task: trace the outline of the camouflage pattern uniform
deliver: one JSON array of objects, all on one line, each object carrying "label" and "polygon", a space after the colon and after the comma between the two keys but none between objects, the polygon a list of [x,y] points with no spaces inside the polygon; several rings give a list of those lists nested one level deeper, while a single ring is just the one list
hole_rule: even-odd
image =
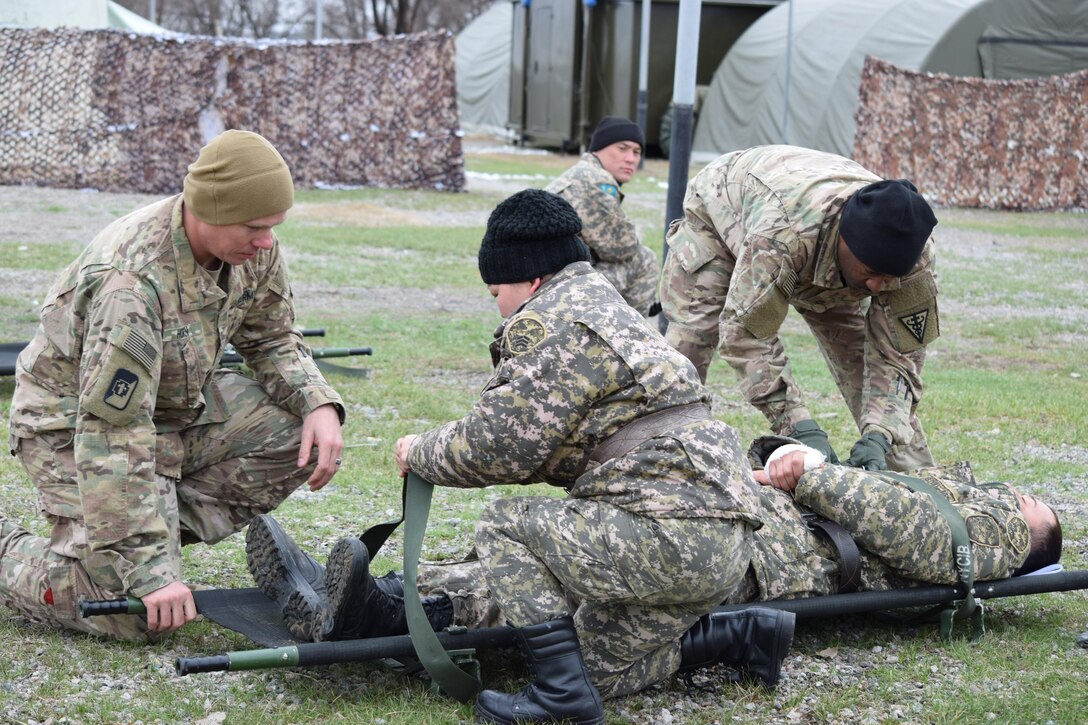
[{"label": "camouflage pattern uniform", "polygon": [[[297,332],[285,265],[278,242],[246,263],[210,272],[196,263],[183,229],[180,195],[141,209],[109,225],[61,275],[47,296],[36,335],[18,359],[10,423],[11,445],[38,489],[40,510],[52,526],[51,538],[36,537],[10,523],[4,527],[0,565],[0,596],[4,603],[36,620],[123,638],[137,638],[147,633],[143,616],[76,618],[78,598],[140,597],[181,579],[180,545],[200,541],[212,544],[240,529],[253,515],[273,509],[308,477],[314,466],[296,468],[303,416],[329,402],[343,412],[341,400],[322,377]],[[228,340],[242,354],[257,380],[218,367]]]},{"label": "camouflage pattern uniform", "polygon": [[577,163],[545,187],[546,191],[557,194],[570,203],[583,222],[582,238],[591,250],[594,267],[610,281],[628,303],[645,315],[654,301],[658,282],[659,265],[655,252],[640,242],[636,227],[627,217],[621,206],[624,197],[614,177],[605,169],[593,153],[585,153]]},{"label": "camouflage pattern uniform", "polygon": [[[730,595],[729,602],[820,596],[839,592],[839,566],[833,545],[806,525],[803,516],[808,511],[840,524],[855,539],[861,554],[861,590],[891,590],[926,584],[954,584],[959,581],[950,528],[929,494],[915,491],[889,476],[850,467],[826,465],[802,475],[793,495],[768,486],[761,487],[763,527],[754,534],[754,552],[746,586]],[[951,466],[922,469],[915,474],[947,498],[964,520],[972,546],[975,579],[980,581],[1006,578],[1026,560],[1030,549],[1030,531],[1011,486],[1001,483],[977,484],[967,462]]]},{"label": "camouflage pattern uniform", "polygon": [[669,322],[667,340],[694,362],[704,380],[715,349],[738,373],[743,396],[766,416],[775,432],[787,435],[798,421],[812,418],[791,373],[778,331],[791,304],[808,324],[862,435],[876,430],[894,443],[887,459],[889,469],[907,471],[934,464],[916,410],[921,397],[925,346],[939,335],[933,241],[928,241],[915,268],[906,276],[892,281],[876,296],[844,286],[836,256],[841,208],[854,191],[880,179],[851,160],[829,154],[786,146],[769,146],[723,155],[699,172],[689,184],[684,203],[684,217],[671,225],[660,291],[663,311]]},{"label": "camouflage pattern uniform", "polygon": [[[802,476],[795,495],[766,486],[760,488],[762,527],[753,533],[751,566],[742,585],[727,596],[725,604],[822,596],[839,592],[839,565],[833,544],[806,525],[804,516],[812,511],[843,526],[859,545],[862,591],[887,591],[928,584],[954,584],[959,582],[949,527],[928,494],[917,493],[884,474],[830,464]],[[1030,549],[1030,531],[1011,486],[1003,483],[977,484],[966,461],[950,466],[923,469],[915,474],[944,494],[964,519],[972,545],[975,580],[982,581],[1006,578],[1025,561]],[[447,593],[465,614],[457,621],[482,628],[507,624],[481,577],[477,561],[471,560],[420,567],[421,594]]]},{"label": "camouflage pattern uniform", "polygon": [[486,601],[492,596],[508,623],[520,627],[573,615],[590,679],[605,698],[637,691],[672,674],[679,666],[679,637],[739,583],[748,565],[750,530],[760,522],[753,512],[759,501],[748,462],[731,427],[706,417],[653,433],[628,452],[598,464],[589,458],[600,443],[640,417],[676,406],[708,403],[709,396],[689,362],[668,346],[588,263],[578,261],[556,274],[499,327],[492,349],[497,371],[468,416],[425,433],[408,451],[409,468],[438,486],[468,487],[545,482],[568,489],[568,496],[502,497],[489,502],[476,527],[476,544],[488,589],[468,583],[454,610],[457,623],[476,625],[498,611]]}]

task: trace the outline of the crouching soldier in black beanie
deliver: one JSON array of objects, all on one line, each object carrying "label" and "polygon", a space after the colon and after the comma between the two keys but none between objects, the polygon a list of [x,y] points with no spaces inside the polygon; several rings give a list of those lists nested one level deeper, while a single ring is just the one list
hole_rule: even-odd
[{"label": "crouching soldier in black beanie", "polygon": [[[402,474],[411,470],[437,486],[470,487],[545,482],[568,489],[568,497],[514,496],[491,500],[475,526],[478,561],[421,569],[419,585],[432,626],[514,626],[530,666],[532,681],[517,694],[482,691],[475,706],[481,722],[604,722],[601,700],[638,691],[682,670],[723,662],[768,685],[774,684],[793,635],[793,614],[765,609],[707,614],[741,584],[749,563],[751,532],[761,525],[752,473],[735,431],[709,415],[709,395],[689,361],[669,346],[589,263],[578,216],[566,201],[545,191],[525,190],[503,201],[491,214],[479,253],[479,270],[504,319],[491,344],[496,373],[466,417],[397,441],[395,455]],[[328,640],[407,633],[403,603],[386,581],[371,578],[366,549],[357,538],[343,538],[333,549],[320,587],[325,604],[310,622],[314,638]],[[280,531],[281,580],[294,580],[301,555]],[[268,516],[250,524],[266,534],[277,526]]]}]

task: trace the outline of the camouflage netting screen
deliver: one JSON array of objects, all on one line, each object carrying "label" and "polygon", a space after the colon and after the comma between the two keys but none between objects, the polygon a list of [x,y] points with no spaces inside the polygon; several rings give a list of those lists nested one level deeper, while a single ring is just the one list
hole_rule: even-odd
[{"label": "camouflage netting screen", "polygon": [[195,37],[159,38],[112,31],[0,29],[0,184],[19,184],[151,193],[176,193],[187,168],[205,142],[224,128],[244,128],[265,135],[285,156],[298,186],[350,185],[461,190],[465,181],[454,80],[454,41],[448,33],[428,33],[370,41],[316,43],[256,42]]},{"label": "camouflage netting screen", "polygon": [[1088,71],[1032,80],[989,80],[910,72],[870,57],[863,68],[856,120],[854,159],[886,178],[911,178],[930,200],[943,205],[1022,210],[1088,209]]}]

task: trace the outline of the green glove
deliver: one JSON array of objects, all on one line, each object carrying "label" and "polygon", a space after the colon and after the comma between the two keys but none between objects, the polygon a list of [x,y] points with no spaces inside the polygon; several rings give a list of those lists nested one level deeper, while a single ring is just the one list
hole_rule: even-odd
[{"label": "green glove", "polygon": [[839,461],[828,440],[828,435],[818,425],[814,420],[808,419],[797,422],[788,436],[822,453],[826,458],[827,462],[835,464]]},{"label": "green glove", "polygon": [[846,460],[844,465],[875,471],[887,470],[886,457],[892,446],[891,442],[883,435],[874,431],[867,433],[852,447],[850,457]]}]

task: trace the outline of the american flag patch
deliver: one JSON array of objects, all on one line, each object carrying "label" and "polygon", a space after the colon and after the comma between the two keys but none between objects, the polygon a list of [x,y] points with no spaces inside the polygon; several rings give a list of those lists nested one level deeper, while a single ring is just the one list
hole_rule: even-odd
[{"label": "american flag patch", "polygon": [[120,346],[125,351],[136,361],[150,371],[156,362],[158,353],[155,347],[136,331],[129,329],[123,337]]}]

